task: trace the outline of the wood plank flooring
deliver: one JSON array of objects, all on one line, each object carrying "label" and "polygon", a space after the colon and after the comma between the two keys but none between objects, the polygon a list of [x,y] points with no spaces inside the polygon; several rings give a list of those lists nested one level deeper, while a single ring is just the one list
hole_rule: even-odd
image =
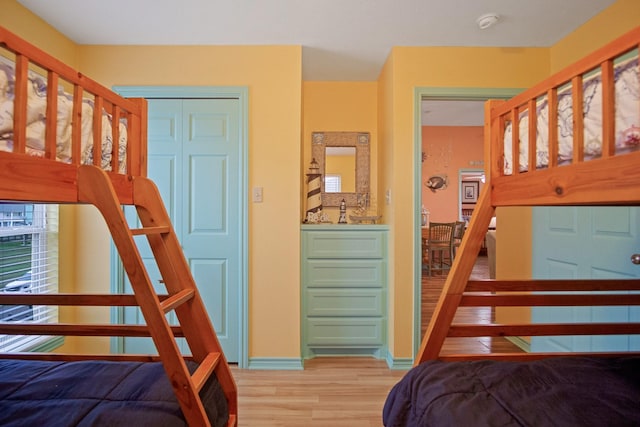
[{"label": "wood plank flooring", "polygon": [[[381,427],[383,405],[390,390],[405,374],[405,370],[390,370],[385,361],[371,358],[324,358],[306,360],[304,371],[249,370],[231,367],[238,386],[239,427]],[[513,351],[515,346],[503,339],[477,339],[464,339],[464,343],[448,340],[443,347],[443,353],[468,352]],[[422,281],[422,327],[424,331],[432,314],[444,282],[444,277],[437,276],[432,278],[424,277]],[[476,322],[487,323],[492,319],[491,309],[482,308],[462,308],[456,316],[455,321],[472,323]],[[488,278],[487,258],[480,256],[471,278]]]},{"label": "wood plank flooring", "polygon": [[316,358],[306,361],[304,371],[249,370],[233,368],[233,373],[238,386],[238,400],[239,426],[257,427],[382,427],[382,409],[387,395],[393,385],[399,381],[406,371],[390,370],[385,361],[371,358],[346,358]]},{"label": "wood plank flooring", "polygon": [[[504,338],[491,338],[480,337],[476,338],[448,338],[443,345],[442,354],[464,353],[518,352],[522,350],[510,341]],[[435,309],[436,304],[445,282],[446,275],[435,275],[431,277],[425,274],[422,279],[422,291],[421,336],[423,336]],[[494,318],[493,310],[488,307],[460,307],[454,318],[454,323],[491,323]],[[470,279],[476,280],[489,278],[488,260],[486,255],[479,255],[476,261]]]}]

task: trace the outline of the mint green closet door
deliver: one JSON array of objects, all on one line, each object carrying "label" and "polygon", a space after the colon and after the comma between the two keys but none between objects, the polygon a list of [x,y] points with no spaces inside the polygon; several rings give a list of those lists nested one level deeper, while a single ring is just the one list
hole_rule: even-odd
[{"label": "mint green closet door", "polygon": [[[148,175],[158,186],[192,272],[228,360],[237,363],[239,355],[239,312],[241,251],[240,168],[239,101],[235,99],[148,99]],[[164,292],[153,256],[146,240],[141,238],[139,247],[153,283]],[[147,353],[155,351],[150,339],[126,338],[123,345],[125,353]],[[139,310],[128,308],[124,315],[126,323],[144,323]],[[187,353],[186,343],[181,341],[182,350]],[[135,218],[132,211],[128,211],[128,218]],[[124,288],[131,289],[127,279]]]},{"label": "mint green closet door", "polygon": [[[640,266],[631,263],[631,254],[640,253],[640,207],[541,207],[533,209],[533,276],[537,279],[557,278],[562,279],[627,279],[640,277]],[[532,322],[545,323],[552,321],[575,322],[640,322],[640,307],[624,306],[604,307],[536,307],[532,309]],[[619,335],[615,336],[572,336],[532,337],[531,346],[532,351],[640,351],[640,337],[636,335]]]}]

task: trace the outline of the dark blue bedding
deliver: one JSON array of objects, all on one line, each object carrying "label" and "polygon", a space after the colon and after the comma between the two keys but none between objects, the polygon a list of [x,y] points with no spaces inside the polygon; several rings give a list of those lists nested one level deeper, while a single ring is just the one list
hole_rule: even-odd
[{"label": "dark blue bedding", "polygon": [[[0,360],[0,426],[40,426],[55,427],[82,426],[128,426],[137,427],[152,426],[157,427],[186,426],[185,420],[161,363],[91,361],[62,362],[13,360]],[[203,402],[213,426],[225,426],[228,418],[227,401],[217,380],[213,374],[200,392]],[[197,364],[188,362],[189,369],[193,371]]]},{"label": "dark blue bedding", "polygon": [[481,361],[455,362],[427,361],[413,368],[390,391],[383,409],[383,422],[386,427],[457,426],[563,426],[640,426],[640,357],[613,358],[565,357],[528,362],[502,362],[485,360]]}]

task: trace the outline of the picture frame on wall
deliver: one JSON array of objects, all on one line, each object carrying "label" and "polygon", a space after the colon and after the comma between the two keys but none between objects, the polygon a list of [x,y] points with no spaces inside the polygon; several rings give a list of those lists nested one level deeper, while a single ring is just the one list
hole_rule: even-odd
[{"label": "picture frame on wall", "polygon": [[478,199],[479,187],[479,181],[462,181],[461,187],[462,195],[462,203],[476,203]]}]

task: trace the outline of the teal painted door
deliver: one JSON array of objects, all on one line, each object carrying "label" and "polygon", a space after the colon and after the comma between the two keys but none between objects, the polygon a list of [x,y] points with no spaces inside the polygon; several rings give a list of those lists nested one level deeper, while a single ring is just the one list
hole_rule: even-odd
[{"label": "teal painted door", "polygon": [[[237,99],[150,99],[148,103],[148,175],[158,186],[192,272],[229,362],[237,362],[239,355],[239,325],[240,269],[241,259],[240,168],[239,103]],[[153,283],[163,292],[158,270],[146,240],[142,237],[139,246]],[[153,347],[149,339],[127,338],[124,342],[124,351],[128,353],[149,353]],[[129,323],[144,323],[138,309],[125,309],[125,321]],[[135,218],[132,211],[128,211],[128,218]],[[182,341],[183,351],[189,351]],[[131,289],[127,282],[124,287]]]},{"label": "teal painted door", "polygon": [[[640,266],[631,263],[631,255],[640,252],[640,207],[540,207],[533,210],[533,278],[597,279],[640,278]],[[543,323],[551,320],[569,322],[640,322],[640,309],[636,307],[537,307],[532,309],[532,322]],[[615,351],[640,350],[640,336],[559,336],[555,337],[532,337],[532,351]]]}]

